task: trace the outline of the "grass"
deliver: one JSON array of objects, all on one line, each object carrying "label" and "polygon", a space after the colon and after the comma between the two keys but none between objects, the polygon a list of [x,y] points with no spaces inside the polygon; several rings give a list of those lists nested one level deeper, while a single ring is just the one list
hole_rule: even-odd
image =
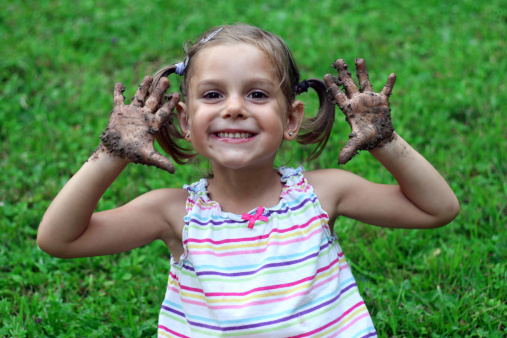
[{"label": "grass", "polygon": [[[507,32],[507,13],[504,1],[382,1],[341,2],[326,0],[310,3],[291,0],[283,2],[201,1],[188,2],[72,1],[7,2],[0,4],[0,182],[0,337],[142,337],[155,335],[157,318],[167,279],[169,251],[158,242],[127,253],[112,256],[67,260],[52,258],[37,248],[35,241],[38,223],[53,197],[96,147],[112,106],[112,86],[119,80],[127,86],[127,97],[132,95],[144,74],[152,74],[160,65],[183,59],[182,44],[210,26],[240,21],[258,25],[283,37],[291,47],[304,77],[320,77],[331,70],[330,63],[340,57],[352,64],[355,57],[363,57],[367,61],[374,88],[380,89],[391,71],[399,76],[391,101],[395,129],[417,149],[443,174],[459,197],[463,211],[449,226],[433,230],[393,230],[376,228],[347,219],[338,220],[335,228],[381,337],[501,337],[507,335],[507,244],[506,221],[507,129],[503,106],[507,101],[505,43]],[[132,165],[126,169],[99,203],[99,210],[116,207],[149,190],[162,187],[179,187],[200,177],[199,168],[180,166],[172,177],[159,170]],[[339,114],[329,143],[319,160],[305,164],[305,168],[336,167],[337,152],[345,143],[349,128]],[[344,168],[373,181],[391,183],[393,178],[369,155],[363,152]],[[287,144],[280,162],[295,165],[302,161],[307,149]],[[310,93],[302,96],[312,113],[316,98]]]}]

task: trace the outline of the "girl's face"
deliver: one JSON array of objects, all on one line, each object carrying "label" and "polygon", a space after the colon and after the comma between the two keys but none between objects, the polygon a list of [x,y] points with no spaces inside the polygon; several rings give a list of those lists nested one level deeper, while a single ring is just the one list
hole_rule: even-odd
[{"label": "girl's face", "polygon": [[271,61],[263,51],[251,45],[241,43],[237,44],[215,46],[204,49],[195,57],[193,75],[190,80],[186,102],[178,105],[178,117],[183,134],[189,131],[191,136],[185,139],[191,142],[196,151],[211,161],[215,172],[219,167],[239,169],[265,165],[272,166],[278,149],[283,139],[290,140],[295,138],[302,120],[304,108],[301,101],[296,101],[288,107],[284,96],[279,86],[280,80]]}]

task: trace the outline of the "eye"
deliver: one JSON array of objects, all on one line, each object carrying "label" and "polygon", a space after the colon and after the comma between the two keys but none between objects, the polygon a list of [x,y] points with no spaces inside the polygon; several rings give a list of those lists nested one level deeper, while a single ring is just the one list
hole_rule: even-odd
[{"label": "eye", "polygon": [[210,92],[206,92],[203,96],[204,99],[210,99],[208,100],[218,99],[222,97],[221,94],[215,91],[208,91]]},{"label": "eye", "polygon": [[248,95],[248,97],[254,99],[259,100],[268,98],[267,94],[261,91],[254,91]]}]

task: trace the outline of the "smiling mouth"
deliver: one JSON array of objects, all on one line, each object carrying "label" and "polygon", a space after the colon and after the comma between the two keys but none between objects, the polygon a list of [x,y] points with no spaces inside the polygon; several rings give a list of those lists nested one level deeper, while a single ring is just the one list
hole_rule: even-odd
[{"label": "smiling mouth", "polygon": [[226,138],[241,139],[245,139],[250,138],[255,134],[243,132],[228,133],[226,132],[220,132],[215,135],[220,138]]}]

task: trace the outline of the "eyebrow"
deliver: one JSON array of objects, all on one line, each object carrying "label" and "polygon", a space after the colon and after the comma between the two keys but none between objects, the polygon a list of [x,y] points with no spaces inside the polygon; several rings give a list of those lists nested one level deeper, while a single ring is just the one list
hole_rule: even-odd
[{"label": "eyebrow", "polygon": [[198,89],[202,87],[213,87],[218,86],[220,85],[220,81],[215,80],[211,79],[209,80],[204,80],[196,84],[196,89]]},{"label": "eyebrow", "polygon": [[[246,81],[247,86],[259,86],[263,87],[266,86],[271,87],[275,90],[277,88],[276,84],[269,80],[265,78],[259,77],[254,77]],[[204,87],[212,87],[219,86],[223,83],[219,80],[211,79],[206,79],[196,84],[196,89],[198,89]]]}]

